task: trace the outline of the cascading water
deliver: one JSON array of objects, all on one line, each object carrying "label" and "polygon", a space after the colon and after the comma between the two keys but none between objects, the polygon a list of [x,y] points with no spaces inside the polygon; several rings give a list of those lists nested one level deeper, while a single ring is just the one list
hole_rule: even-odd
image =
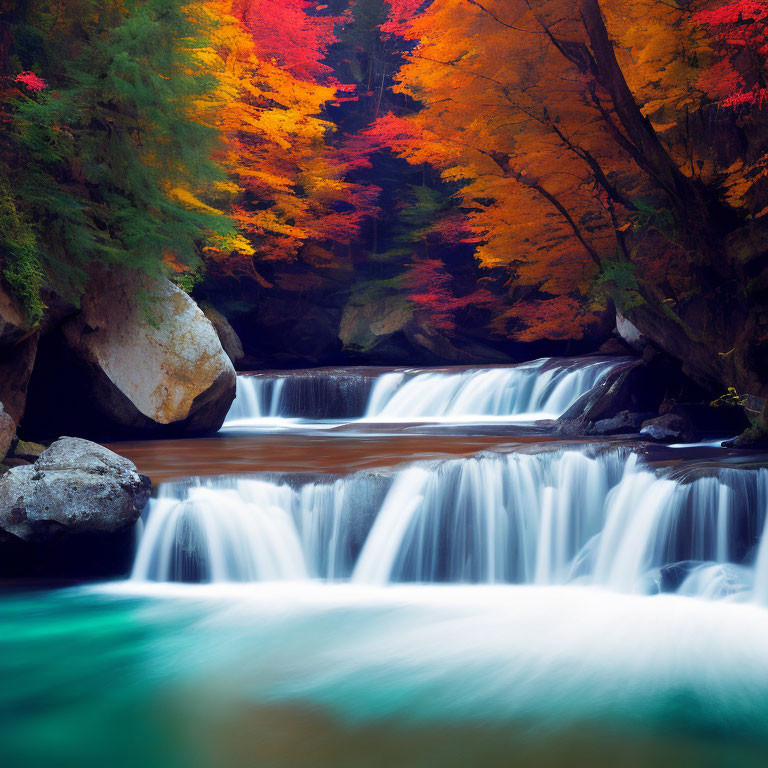
[{"label": "cascading water", "polygon": [[419,463],[390,472],[363,472],[340,478],[305,480],[290,477],[214,478],[161,486],[160,497],[153,501],[132,574],[135,580],[176,581],[241,581],[315,578],[371,584],[398,582],[444,582],[554,584],[593,584],[624,592],[649,593],[669,591],[712,598],[763,596],[768,578],[768,544],[757,552],[768,505],[768,469],[695,470],[683,477],[645,467],[636,454],[623,449],[589,449],[562,449],[539,453],[484,454],[473,458]]},{"label": "cascading water", "polygon": [[616,364],[616,360],[557,364],[547,358],[514,367],[466,370],[461,372],[419,372],[397,371],[384,374],[375,381],[365,414],[366,420],[387,421],[438,420],[442,421],[476,419],[485,420],[508,419],[546,419],[559,417],[581,396],[593,388]]},{"label": "cascading water", "polygon": [[282,419],[320,420],[325,419],[358,419],[363,421],[384,423],[418,421],[462,422],[473,421],[531,421],[559,417],[581,396],[594,388],[621,360],[560,361],[542,359],[517,366],[478,369],[405,369],[379,373],[372,369],[336,369],[332,371],[243,375],[237,379],[237,396],[225,423],[226,428],[235,428]]}]

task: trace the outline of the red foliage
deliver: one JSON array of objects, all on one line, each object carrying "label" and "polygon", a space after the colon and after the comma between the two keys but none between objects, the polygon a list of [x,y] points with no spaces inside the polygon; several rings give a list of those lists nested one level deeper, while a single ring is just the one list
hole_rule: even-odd
[{"label": "red foliage", "polygon": [[31,71],[25,71],[20,73],[16,76],[15,81],[21,83],[29,90],[33,92],[38,92],[43,90],[48,87],[46,81],[41,78]]},{"label": "red foliage", "polygon": [[768,53],[768,3],[755,0],[740,0],[697,13],[693,20],[708,28],[713,36],[714,49],[718,58],[700,78],[699,85],[703,91],[726,107],[749,105],[759,106],[768,101],[768,90],[763,85],[766,80],[766,57]]},{"label": "red foliage", "polygon": [[426,0],[388,0],[390,7],[389,17],[387,22],[381,26],[381,30],[385,33],[403,36],[407,36],[407,28],[410,21],[423,6],[426,5]]},{"label": "red foliage", "polygon": [[598,315],[586,309],[583,302],[568,295],[560,295],[538,301],[517,302],[507,316],[521,321],[524,326],[514,334],[517,339],[524,342],[536,341],[542,339],[561,340],[582,338],[586,328],[590,323],[597,322]]},{"label": "red foliage", "polygon": [[452,276],[446,271],[444,263],[438,259],[427,258],[413,263],[403,276],[403,283],[408,292],[406,297],[419,308],[430,313],[431,327],[452,332],[456,326],[455,313],[459,310],[474,306],[488,307],[498,304],[499,298],[486,289],[480,288],[470,294],[460,297],[455,296],[452,289]]},{"label": "red foliage", "polygon": [[257,54],[261,57],[272,60],[298,78],[309,81],[328,76],[333,70],[322,62],[328,46],[335,42],[334,27],[343,19],[319,14],[328,7],[312,0],[235,0],[232,13],[244,21],[253,37]]}]

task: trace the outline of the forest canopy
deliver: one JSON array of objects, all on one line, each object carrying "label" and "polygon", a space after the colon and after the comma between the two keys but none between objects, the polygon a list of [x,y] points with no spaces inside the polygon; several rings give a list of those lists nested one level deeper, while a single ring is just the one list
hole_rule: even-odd
[{"label": "forest canopy", "polygon": [[[580,338],[614,304],[627,313],[640,306],[690,336],[687,318],[704,295],[742,296],[746,309],[763,301],[764,224],[768,216],[766,131],[768,3],[665,0],[234,0],[67,0],[31,3],[3,1],[0,19],[0,115],[5,139],[0,154],[0,252],[4,280],[38,318],[51,291],[77,299],[93,262],[121,264],[151,274],[168,274],[185,288],[209,279],[250,280],[258,289],[324,297],[344,290],[361,303],[390,298],[449,337],[461,325],[520,340]],[[753,336],[761,344],[768,332],[753,318]]]}]

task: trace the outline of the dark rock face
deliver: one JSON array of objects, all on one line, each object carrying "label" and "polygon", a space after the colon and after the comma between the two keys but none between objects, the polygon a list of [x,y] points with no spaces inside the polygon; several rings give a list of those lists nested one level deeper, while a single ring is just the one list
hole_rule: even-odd
[{"label": "dark rock face", "polygon": [[620,365],[604,378],[598,386],[578,399],[556,422],[556,429],[562,435],[588,435],[597,423],[612,420],[620,413],[657,412],[659,405],[663,398],[663,383],[653,380],[646,365],[640,360],[634,360]]},{"label": "dark rock face", "polygon": [[0,287],[0,462],[5,457],[15,436],[16,429],[23,415],[26,403],[26,391],[35,358],[39,333],[31,329],[22,310],[17,301]]},{"label": "dark rock face", "polygon": [[0,400],[8,413],[18,425],[22,418],[26,407],[28,385],[36,357],[40,333],[35,331],[11,345],[0,348]]},{"label": "dark rock face", "polygon": [[242,342],[247,357],[239,364],[244,368],[300,368],[343,363],[342,343],[338,336],[339,310],[316,303],[302,297],[280,292],[269,293],[252,300],[254,304],[246,312],[227,315]]},{"label": "dark rock face", "polygon": [[215,330],[218,336],[223,348],[233,365],[235,365],[243,359],[244,355],[243,347],[239,337],[225,316],[220,313],[210,302],[204,301],[199,303],[199,305],[205,316],[211,323]]},{"label": "dark rock face", "polygon": [[146,300],[140,300],[136,275],[125,270],[103,270],[95,277],[83,301],[81,310],[42,340],[29,388],[29,405],[22,431],[25,437],[39,440],[67,433],[99,439],[200,434],[218,431],[235,396],[235,371],[213,327],[190,297],[168,281],[145,282]]},{"label": "dark rock face", "polygon": [[16,431],[16,425],[14,421],[4,409],[0,401],[0,462],[5,457],[9,450]]},{"label": "dark rock face", "polygon": [[598,352],[600,355],[611,356],[624,356],[633,354],[634,350],[619,339],[614,337],[608,339],[599,347]]},{"label": "dark rock face", "polygon": [[[77,438],[66,437],[58,440],[42,453],[34,464],[14,467],[0,477],[0,549],[3,572],[26,574],[42,571],[50,573],[50,562],[59,562],[63,571],[69,571],[73,563],[62,563],[62,553],[78,551],[78,543],[88,542],[109,547],[115,541],[126,541],[122,534],[132,527],[139,517],[150,496],[151,486],[149,479],[139,474],[132,463],[100,445]],[[122,551],[123,561],[130,557],[130,552]],[[80,564],[87,570],[88,563],[81,560]]]},{"label": "dark rock face", "polygon": [[30,330],[23,312],[17,301],[0,286],[0,347],[4,347],[12,345],[16,343]]},{"label": "dark rock face", "polygon": [[[680,362],[683,372],[712,395],[711,399],[725,393],[728,387],[734,387],[740,396],[768,397],[768,343],[765,331],[764,303],[754,301],[755,292],[748,300],[740,293],[721,292],[716,285],[710,293],[703,291],[695,291],[690,298],[676,306],[674,314],[669,312],[651,296],[644,296],[645,301],[636,301],[622,310],[639,331],[672,358]],[[753,283],[765,285],[765,272],[758,279],[755,273],[741,275],[741,284]],[[756,258],[749,268],[764,268],[765,258],[751,247],[750,251]],[[618,292],[614,298],[620,309],[624,298]]]},{"label": "dark rock face", "polygon": [[665,443],[680,442],[691,442],[695,441],[696,433],[693,426],[687,419],[680,415],[669,413],[643,422],[640,434],[647,439]]},{"label": "dark rock face", "polygon": [[[686,425],[676,437],[670,433],[669,438],[662,438],[661,427],[642,433],[648,438],[674,442],[695,435],[694,424],[704,433],[730,435],[739,430],[728,421],[741,426],[743,417],[736,409],[714,408],[704,405],[678,405],[678,401],[695,403],[708,400],[707,394],[682,374],[679,366],[661,353],[644,355],[644,360],[634,360],[620,365],[595,388],[580,398],[556,423],[556,430],[563,435],[624,434],[637,432],[644,423],[659,414],[674,414],[677,420],[669,419],[665,423],[668,428],[679,422]],[[658,438],[652,437],[655,432],[659,434]]]}]

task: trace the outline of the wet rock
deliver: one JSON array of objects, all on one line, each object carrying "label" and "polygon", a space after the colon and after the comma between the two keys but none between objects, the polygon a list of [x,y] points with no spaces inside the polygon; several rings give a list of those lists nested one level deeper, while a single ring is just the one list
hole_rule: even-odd
[{"label": "wet rock", "polygon": [[65,437],[56,441],[31,465],[13,467],[0,478],[0,544],[10,542],[31,546],[46,545],[58,539],[97,534],[117,534],[135,523],[149,498],[151,487],[149,479],[138,474],[132,462],[97,444],[77,438]]},{"label": "wet rock", "polygon": [[676,413],[669,413],[644,421],[640,433],[644,437],[659,442],[669,443],[678,442],[693,442],[696,438],[696,432],[690,421],[683,416]]},{"label": "wet rock", "polygon": [[235,396],[235,372],[211,323],[190,297],[167,280],[153,281],[139,277],[130,270],[102,268],[92,280],[78,314],[66,320],[59,329],[43,338],[29,388],[29,401],[22,434],[39,440],[67,433],[101,439],[200,434],[218,431]]},{"label": "wet rock", "polygon": [[754,450],[758,449],[762,450],[768,448],[768,432],[756,425],[750,427],[733,439],[723,442],[723,447],[740,449],[745,450]]},{"label": "wet rock", "polygon": [[659,413],[659,409],[664,402],[677,398],[694,401],[706,398],[706,394],[681,373],[679,365],[664,355],[657,355],[651,360],[632,360],[619,364],[599,385],[576,401],[556,423],[557,432],[566,435],[589,435],[598,422],[611,420],[624,411],[644,415],[645,419]]},{"label": "wet rock", "polygon": [[[638,389],[638,384],[645,376],[645,368],[641,360],[632,360],[618,366],[610,373],[594,388],[578,399],[555,423],[556,432],[563,435],[587,435],[598,422],[610,420],[623,411],[635,412],[638,408],[639,399],[642,389]],[[641,410],[657,410],[655,408]]]},{"label": "wet rock", "polygon": [[243,359],[244,355],[243,347],[239,337],[225,316],[218,311],[210,302],[202,301],[199,305],[206,317],[211,323],[217,334],[224,350],[231,361],[234,366]]},{"label": "wet rock", "polygon": [[600,420],[594,423],[590,430],[589,434],[602,435],[630,434],[639,432],[642,423],[654,414],[632,412],[625,410],[610,418]]}]

